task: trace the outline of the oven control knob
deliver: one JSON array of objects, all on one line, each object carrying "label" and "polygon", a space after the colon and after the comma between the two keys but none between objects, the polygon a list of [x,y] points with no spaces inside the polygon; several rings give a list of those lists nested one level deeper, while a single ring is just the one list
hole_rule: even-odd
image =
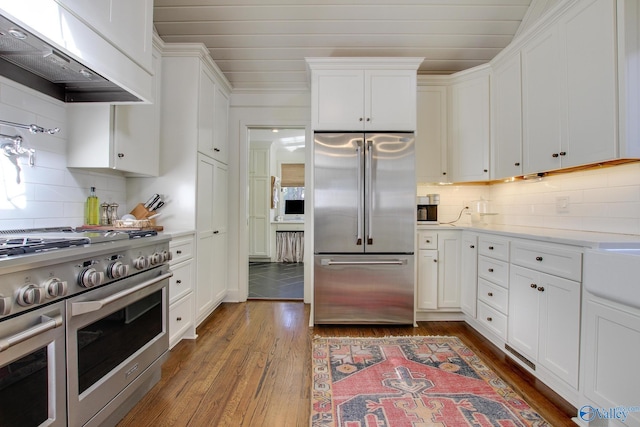
[{"label": "oven control knob", "polygon": [[109,278],[114,279],[122,278],[127,276],[129,272],[129,266],[124,264],[120,261],[115,261],[109,265],[107,270],[107,274]]},{"label": "oven control knob", "polygon": [[40,287],[33,284],[29,284],[19,289],[17,301],[19,305],[24,306],[28,306],[36,304],[39,304],[44,301],[45,297],[45,291],[44,287]]},{"label": "oven control knob", "polygon": [[11,313],[12,303],[12,299],[9,297],[5,297],[1,295],[0,296],[0,315],[3,316],[7,315]]},{"label": "oven control knob", "polygon": [[89,267],[82,271],[81,275],[79,276],[78,281],[80,285],[86,288],[90,288],[101,285],[104,279],[104,272],[98,272],[94,267]]},{"label": "oven control knob", "polygon": [[54,277],[47,280],[44,285],[44,290],[45,288],[47,298],[52,298],[67,295],[67,282]]},{"label": "oven control knob", "polygon": [[163,257],[162,253],[155,252],[155,253],[150,256],[150,263],[151,265],[155,265],[159,264],[163,262]]},{"label": "oven control knob", "polygon": [[165,259],[165,262],[168,262],[172,260],[173,258],[173,254],[171,251],[165,250],[162,252]]},{"label": "oven control knob", "polygon": [[134,259],[133,263],[135,268],[139,270],[141,270],[149,267],[149,259],[145,256],[139,256],[138,258]]}]

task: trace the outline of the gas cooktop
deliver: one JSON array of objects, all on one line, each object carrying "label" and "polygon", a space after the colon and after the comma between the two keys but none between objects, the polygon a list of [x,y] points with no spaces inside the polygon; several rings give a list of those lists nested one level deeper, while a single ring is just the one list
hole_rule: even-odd
[{"label": "gas cooktop", "polygon": [[60,249],[113,241],[154,236],[158,233],[154,230],[136,230],[82,231],[77,231],[70,227],[62,227],[58,228],[47,228],[16,230],[8,230],[0,231],[0,257],[9,257],[32,253],[45,252]]}]

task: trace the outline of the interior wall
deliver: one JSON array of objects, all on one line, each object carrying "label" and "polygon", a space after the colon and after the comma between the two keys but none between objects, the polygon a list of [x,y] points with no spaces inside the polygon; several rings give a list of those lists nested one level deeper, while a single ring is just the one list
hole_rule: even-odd
[{"label": "interior wall", "polygon": [[126,179],[118,173],[108,171],[103,173],[69,169],[66,166],[67,117],[65,104],[0,76],[0,119],[14,123],[33,124],[47,128],[60,128],[59,132],[53,135],[45,134],[31,134],[28,130],[0,125],[0,133],[11,136],[20,135],[23,139],[22,146],[35,149],[35,166],[28,166],[28,157],[21,157],[17,160],[21,170],[18,184],[16,167],[5,154],[0,154],[0,226],[1,230],[41,227],[64,226],[81,226],[84,221],[84,203],[91,187],[95,185],[97,194],[101,202],[118,203],[120,216],[126,212]]}]

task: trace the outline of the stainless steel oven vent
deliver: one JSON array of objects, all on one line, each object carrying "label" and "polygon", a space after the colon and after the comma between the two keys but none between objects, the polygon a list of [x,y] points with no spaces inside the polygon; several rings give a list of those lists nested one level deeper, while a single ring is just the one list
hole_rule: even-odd
[{"label": "stainless steel oven vent", "polygon": [[134,102],[140,99],[86,67],[74,59],[66,55],[37,37],[0,15],[0,75],[10,79],[65,102]]}]

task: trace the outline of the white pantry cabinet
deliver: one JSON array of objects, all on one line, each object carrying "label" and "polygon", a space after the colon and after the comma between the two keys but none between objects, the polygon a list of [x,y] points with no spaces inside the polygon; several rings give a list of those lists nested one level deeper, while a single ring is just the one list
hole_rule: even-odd
[{"label": "white pantry cabinet", "polygon": [[154,97],[152,105],[112,105],[101,103],[67,104],[68,129],[67,154],[67,167],[99,169],[112,169],[121,171],[128,175],[155,176],[159,175],[159,147],[161,100],[161,54],[159,46],[155,46],[153,52],[154,84]]},{"label": "white pantry cabinet", "polygon": [[450,88],[450,122],[449,142],[452,182],[465,182],[484,181],[489,179],[490,120],[489,66],[482,66],[461,74],[454,79]]},{"label": "white pantry cabinet", "polygon": [[416,127],[416,71],[424,58],[307,58],[307,63],[311,71],[312,107],[312,128],[316,131],[414,131]]},{"label": "white pantry cabinet", "polygon": [[215,84],[229,91],[230,86],[222,74],[212,61],[205,47],[199,44],[166,44],[162,54],[163,67],[160,175],[156,178],[131,178],[127,180],[127,201],[131,206],[155,193],[162,194],[166,204],[162,209],[162,224],[167,232],[195,230],[195,251],[194,260],[196,267],[194,290],[194,310],[193,317],[197,327],[220,303],[226,295],[227,283],[227,237],[228,178],[227,165],[198,151],[200,129],[214,129],[214,116],[206,114],[198,114],[201,103],[199,98],[207,95],[201,92],[199,77],[204,66],[210,69]]},{"label": "white pantry cabinet", "polygon": [[200,68],[198,79],[199,83],[198,112],[199,117],[198,122],[198,151],[226,164],[228,163],[228,143],[227,139],[228,125],[228,96],[226,92],[221,89],[220,85],[216,83],[214,76],[211,70],[203,64]]},{"label": "white pantry cabinet", "polygon": [[151,35],[153,31],[153,0],[93,0],[89,2],[84,0],[55,0],[93,28],[107,40],[133,60],[148,70],[152,71],[151,48]]},{"label": "white pantry cabinet", "polygon": [[449,176],[447,172],[447,87],[439,77],[429,77],[419,76],[417,92],[417,126],[415,139],[416,173],[416,183],[432,183],[449,182]]}]

